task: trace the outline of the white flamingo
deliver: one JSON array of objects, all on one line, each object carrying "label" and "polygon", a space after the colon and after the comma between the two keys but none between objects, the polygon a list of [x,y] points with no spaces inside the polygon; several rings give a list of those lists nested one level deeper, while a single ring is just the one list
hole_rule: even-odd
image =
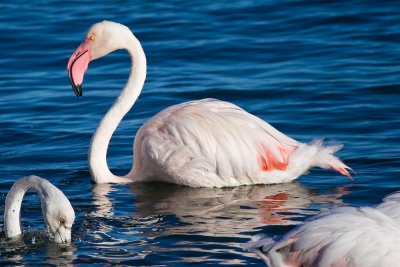
[{"label": "white flamingo", "polygon": [[344,267],[388,267],[397,266],[400,262],[400,192],[384,198],[384,202],[374,208],[368,207],[357,208],[353,207],[339,207],[308,220],[302,225],[290,231],[280,239],[269,238],[256,236],[254,240],[243,246],[243,247],[260,255],[270,267],[323,267],[327,266]]},{"label": "white flamingo", "polygon": [[141,92],[146,76],[146,58],[140,43],[126,26],[113,22],[103,21],[92,26],[87,33],[85,39],[69,59],[67,68],[71,84],[77,96],[81,96],[83,77],[90,61],[104,56],[117,49],[126,49],[130,55],[132,62],[129,79],[119,96],[101,121],[92,139],[89,151],[89,167],[94,183],[120,183],[136,181],[161,181],[196,187],[223,187],[250,184],[272,184],[292,181],[314,166],[336,170],[349,177],[348,169],[351,169],[332,154],[342,148],[340,145],[326,147],[319,141],[309,144],[303,144],[283,134],[267,123],[231,103],[210,99],[192,101],[172,106],[154,116],[139,129],[134,142],[134,163],[131,171],[123,177],[116,176],[109,171],[106,158],[108,145],[113,133],[126,113],[130,110]]},{"label": "white flamingo", "polygon": [[54,237],[54,241],[58,243],[71,243],[71,230],[75,217],[74,211],[67,197],[63,193],[63,192],[46,180],[37,176],[31,175],[18,179],[13,185],[6,197],[4,216],[4,230],[7,238],[12,238],[21,235],[20,220],[20,213],[22,200],[26,192],[31,189],[36,191],[39,194],[41,201],[42,212],[46,223],[50,231]]}]

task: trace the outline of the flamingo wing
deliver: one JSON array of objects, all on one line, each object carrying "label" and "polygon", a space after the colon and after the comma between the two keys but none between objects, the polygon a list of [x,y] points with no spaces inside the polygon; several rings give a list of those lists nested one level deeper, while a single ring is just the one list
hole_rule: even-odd
[{"label": "flamingo wing", "polygon": [[[400,244],[400,226],[396,221],[379,211],[373,208],[366,207],[360,208],[344,207],[340,207],[318,216],[308,221],[303,225],[291,231],[287,234],[279,241],[271,245],[271,238],[267,238],[254,241],[245,247],[251,250],[258,247],[266,261],[271,266],[355,266],[371,267],[374,266],[396,266],[400,258],[398,251]],[[265,246],[263,246],[263,240],[265,240]]]},{"label": "flamingo wing", "polygon": [[382,203],[376,206],[376,209],[382,212],[388,216],[389,216],[395,220],[400,224],[400,192],[396,192],[387,196],[384,198]]},{"label": "flamingo wing", "polygon": [[[285,170],[289,155],[298,147],[300,143],[280,132],[267,123],[233,104],[213,99],[206,99],[188,102],[170,107],[162,111],[149,120],[139,131],[135,139],[135,164],[137,171],[141,177],[148,176],[168,177],[168,181],[171,182],[171,175],[179,183],[194,186],[230,186],[255,183],[254,177],[260,177],[259,172],[264,172],[276,170]],[[144,162],[151,162],[152,174],[143,169]],[[188,181],[187,175],[198,176]],[[168,169],[168,174],[162,171]]]}]

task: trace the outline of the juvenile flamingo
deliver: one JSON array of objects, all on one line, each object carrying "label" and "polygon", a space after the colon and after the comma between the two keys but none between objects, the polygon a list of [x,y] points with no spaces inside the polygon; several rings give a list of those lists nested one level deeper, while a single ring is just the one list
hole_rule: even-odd
[{"label": "juvenile flamingo", "polygon": [[74,209],[72,207],[67,197],[63,193],[63,192],[46,180],[37,176],[31,175],[18,179],[13,185],[6,197],[4,216],[4,230],[7,238],[12,238],[21,235],[20,218],[20,211],[23,198],[27,190],[34,190],[39,194],[41,201],[42,212],[46,223],[54,237],[54,241],[58,243],[71,243],[71,230],[75,217]]}]

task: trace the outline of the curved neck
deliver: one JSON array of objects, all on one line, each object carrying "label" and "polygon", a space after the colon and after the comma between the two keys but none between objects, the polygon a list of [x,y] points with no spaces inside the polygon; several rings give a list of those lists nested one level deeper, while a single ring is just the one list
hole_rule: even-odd
[{"label": "curved neck", "polygon": [[26,192],[31,189],[35,190],[39,194],[41,199],[42,212],[44,215],[45,205],[45,201],[43,201],[43,197],[50,189],[48,185],[45,180],[36,176],[27,176],[16,181],[7,195],[5,204],[4,219],[4,229],[6,237],[9,238],[20,235],[21,234],[20,221],[20,211],[23,198]]},{"label": "curved neck", "polygon": [[95,183],[111,183],[132,182],[132,180],[126,177],[120,177],[112,174],[108,167],[107,160],[107,150],[112,136],[125,114],[131,109],[142,90],[146,75],[146,57],[140,44],[133,34],[128,35],[127,44],[125,48],[129,53],[132,62],[130,75],[127,83],[116,100],[101,121],[92,138],[89,150],[89,154],[88,158],[91,175]]}]

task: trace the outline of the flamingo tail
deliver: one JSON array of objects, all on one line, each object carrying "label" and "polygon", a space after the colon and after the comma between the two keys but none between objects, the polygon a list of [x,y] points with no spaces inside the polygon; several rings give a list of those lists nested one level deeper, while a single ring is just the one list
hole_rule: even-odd
[{"label": "flamingo tail", "polygon": [[304,157],[308,157],[310,161],[310,167],[318,167],[328,169],[332,169],[337,171],[343,175],[349,177],[347,178],[353,179],[349,172],[353,170],[333,154],[339,150],[344,146],[340,144],[338,145],[323,145],[322,140],[316,140],[308,144],[298,147],[298,155]]}]

